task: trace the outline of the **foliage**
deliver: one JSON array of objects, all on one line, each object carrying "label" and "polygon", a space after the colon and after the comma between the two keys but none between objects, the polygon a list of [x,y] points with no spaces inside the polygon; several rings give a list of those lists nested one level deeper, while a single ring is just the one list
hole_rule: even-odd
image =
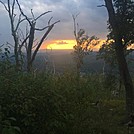
[{"label": "foliage", "polygon": [[12,58],[10,50],[11,49],[9,45],[8,46],[8,42],[5,47],[5,45],[1,45],[3,46],[0,51],[0,73],[5,73],[9,71],[14,69],[14,65],[13,65],[11,60]]},{"label": "foliage", "polygon": [[80,68],[81,68],[83,64],[83,60],[85,56],[85,55],[89,54],[90,51],[91,53],[93,46],[94,46],[98,44],[99,43],[99,39],[95,36],[93,36],[89,37],[89,36],[85,34],[85,30],[84,29],[80,29],[78,32],[78,29],[76,25],[76,18],[77,18],[79,14],[75,16],[73,15],[72,14],[74,25],[74,34],[76,42],[76,45],[74,45],[74,52],[72,53],[73,55],[74,60],[76,64],[77,73],[79,74],[80,72]]},{"label": "foliage", "polygon": [[104,86],[104,77],[98,74],[94,75],[81,77],[78,85],[77,76],[74,74],[66,73],[62,75],[53,76],[49,74],[37,74],[35,77],[31,74],[17,74],[9,72],[8,74],[0,76],[0,103],[2,116],[1,121],[10,120],[9,117],[14,117],[15,121],[13,121],[11,125],[20,128],[21,133],[26,134],[43,134],[41,133],[48,134],[46,133],[53,134],[86,134],[90,133],[95,134],[101,133],[106,134],[115,134],[113,133],[122,134],[127,134],[127,127],[117,125],[124,115],[124,100],[119,97],[112,96],[111,91],[115,89],[109,89]]},{"label": "foliage", "polygon": [[[124,0],[113,0],[115,12],[115,16],[118,29],[118,34],[119,34],[122,41],[122,48],[120,48],[124,51],[124,55],[126,59],[128,55],[129,56],[130,53],[134,51],[133,47],[132,49],[132,45],[134,42],[134,22],[133,24],[134,16],[134,2],[131,0],[126,1]],[[109,33],[107,41],[103,44],[99,50],[99,52],[97,58],[100,59],[104,59],[105,62],[110,65],[111,69],[115,68],[118,64],[117,58],[118,60],[119,56],[117,57],[118,54],[116,52],[115,47],[115,36],[117,36],[114,32],[110,24],[108,24],[109,26],[108,28],[110,33]],[[128,60],[127,62],[130,60],[128,59],[126,60]],[[120,71],[121,73],[121,70]]]},{"label": "foliage", "polygon": [[[112,69],[116,68],[118,63],[117,62],[117,56],[115,50],[115,45],[114,41],[110,40],[112,41],[106,41],[100,48],[97,55],[97,59],[104,59],[104,61],[108,64],[109,64]],[[129,53],[130,55],[133,51],[133,49],[128,49],[124,48],[124,53],[125,57],[129,56]],[[128,59],[127,59],[128,61],[130,60]]]},{"label": "foliage", "polygon": [[72,53],[73,55],[74,61],[75,61],[77,65],[77,68],[80,72],[79,68],[80,69],[83,64],[83,61],[84,57],[92,51],[92,47],[96,45],[97,45],[98,41],[97,42],[98,38],[94,36],[90,37],[89,38],[86,34],[85,36],[85,31],[82,29],[81,28],[77,35],[76,42],[78,43],[72,48],[74,48],[74,52]]},{"label": "foliage", "polygon": [[[134,4],[133,0],[114,0],[114,4],[116,16],[116,21],[117,21],[119,25],[118,26],[119,31],[117,32],[119,32],[121,37],[122,37],[123,42],[123,46],[125,47],[129,46],[134,43]],[[108,35],[109,39],[114,39],[114,35],[115,36],[112,29],[110,25],[109,26],[110,34]]]}]

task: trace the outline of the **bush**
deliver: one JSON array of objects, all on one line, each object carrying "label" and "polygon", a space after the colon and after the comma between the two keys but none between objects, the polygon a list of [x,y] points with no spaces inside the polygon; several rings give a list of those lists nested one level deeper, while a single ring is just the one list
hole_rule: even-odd
[{"label": "bush", "polygon": [[119,98],[115,100],[111,99],[110,91],[103,88],[103,80],[102,76],[97,75],[85,76],[77,80],[77,76],[74,74],[66,73],[62,75],[57,75],[53,76],[48,74],[37,74],[36,77],[31,74],[27,74],[21,73],[18,74],[9,72],[9,73],[0,77],[0,102],[1,110],[0,114],[2,115],[0,119],[1,122],[10,118],[11,117],[17,121],[12,122],[11,126],[20,128],[20,132],[23,134],[64,134],[97,134],[101,133],[106,134],[126,134],[127,129],[118,125],[118,124],[124,113],[124,100]]}]

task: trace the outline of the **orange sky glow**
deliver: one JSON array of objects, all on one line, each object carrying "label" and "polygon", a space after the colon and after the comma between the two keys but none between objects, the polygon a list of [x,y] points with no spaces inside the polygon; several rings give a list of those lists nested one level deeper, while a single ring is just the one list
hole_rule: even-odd
[{"label": "orange sky glow", "polygon": [[[76,45],[76,41],[74,40],[49,40],[45,41],[45,42],[41,47],[40,49],[73,49],[73,46]],[[99,44],[92,49],[95,51],[97,51],[103,43],[105,40],[101,40]]]}]

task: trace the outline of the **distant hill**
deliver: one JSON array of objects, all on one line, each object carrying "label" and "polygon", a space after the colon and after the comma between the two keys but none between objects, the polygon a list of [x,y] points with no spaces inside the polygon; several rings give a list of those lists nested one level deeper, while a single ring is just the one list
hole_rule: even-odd
[{"label": "distant hill", "polygon": [[[46,50],[48,51],[43,51],[39,52],[34,63],[35,68],[37,68],[39,72],[40,71],[44,70],[55,71],[57,73],[61,73],[65,71],[71,70],[75,70],[76,68],[75,63],[73,59],[73,55],[71,53],[74,51],[72,50]],[[97,52],[92,52],[84,58],[84,63],[81,69],[81,72],[86,73],[102,73],[104,68],[104,61],[102,60],[96,60],[96,58]],[[110,68],[109,65],[105,65],[105,71],[108,72]],[[134,65],[134,63],[131,63],[130,66],[132,72]],[[131,57],[131,59],[134,59],[134,54],[132,54],[128,57]]]},{"label": "distant hill", "polygon": [[[74,60],[73,61],[73,56],[72,54],[73,50],[42,50],[40,51],[39,51],[34,62],[34,67],[37,71],[41,72],[42,71],[46,71],[58,73],[62,73],[66,71],[72,71],[76,70],[76,66]],[[85,56],[84,61],[84,63],[81,69],[81,72],[84,73],[102,73],[104,68],[106,73],[107,72],[111,69],[110,68],[109,65],[105,65],[105,69],[104,66],[104,61],[102,60],[96,60],[96,58],[97,52],[91,52],[89,55]],[[127,56],[127,58],[129,63],[129,67],[132,75],[133,73],[134,75],[134,52]],[[14,54],[11,54],[11,61],[14,62],[14,57],[12,55]]]},{"label": "distant hill", "polygon": [[[76,70],[76,66],[74,60],[73,61],[73,56],[72,54],[73,50],[47,50],[43,51],[40,51],[38,54],[34,63],[35,68],[39,69],[38,70],[38,71],[47,70],[52,72],[61,73],[65,71],[70,71]],[[105,69],[104,66],[104,61],[100,59],[101,60],[97,60],[96,58],[97,52],[91,52],[89,55],[85,56],[84,61],[84,63],[81,69],[81,72],[86,73],[102,73],[104,68],[106,73],[107,72],[108,72],[110,68],[109,65],[105,65]],[[131,61],[131,63],[129,65],[130,70],[134,73],[134,62]],[[134,53],[133,53],[126,58],[128,59],[134,59]]]}]

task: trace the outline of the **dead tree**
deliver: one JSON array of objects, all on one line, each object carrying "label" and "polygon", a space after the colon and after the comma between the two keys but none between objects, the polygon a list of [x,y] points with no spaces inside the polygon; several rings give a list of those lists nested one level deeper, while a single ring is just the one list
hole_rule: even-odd
[{"label": "dead tree", "polygon": [[[59,22],[59,20],[53,23],[51,23],[53,17],[51,17],[48,21],[48,25],[42,28],[38,28],[36,27],[36,23],[38,20],[39,19],[43,16],[51,12],[52,11],[48,11],[41,14],[37,17],[35,17],[33,12],[31,9],[32,18],[30,18],[25,14],[21,8],[20,4],[19,4],[18,0],[16,0],[17,3],[20,11],[21,13],[28,23],[30,28],[29,27],[30,31],[29,29],[29,35],[28,33],[25,39],[24,38],[24,43],[26,43],[26,47],[27,59],[27,71],[30,72],[32,71],[32,66],[38,51],[39,51],[39,49],[48,35],[49,35],[50,32],[53,28],[55,24]],[[35,44],[34,39],[35,41],[35,32],[38,31],[43,31],[46,30],[40,40]]]},{"label": "dead tree", "polygon": [[[42,28],[36,28],[36,23],[38,19],[39,19],[48,13],[52,12],[50,11],[48,11],[43,13],[37,17],[35,17],[32,10],[31,9],[32,18],[30,18],[23,12],[19,3],[18,0],[7,0],[7,1],[5,4],[4,2],[0,0],[0,2],[4,7],[5,9],[8,13],[10,21],[12,35],[13,37],[14,43],[13,48],[14,46],[14,52],[16,68],[16,71],[19,71],[21,67],[22,46],[26,48],[26,54],[27,66],[27,70],[29,73],[32,69],[33,62],[36,56],[39,49],[50,32],[56,23],[60,22],[58,21],[51,23],[53,17],[51,17],[48,21],[48,25]],[[46,30],[43,35],[41,39],[35,44],[35,32],[38,31],[43,31]],[[22,30],[21,30],[20,25],[23,21],[24,21],[28,22],[29,26],[30,27],[26,27],[26,33],[24,37],[23,32]],[[15,16],[17,16],[15,13],[15,7],[16,3],[18,5],[20,13],[18,17]],[[20,33],[21,32],[21,35]]]},{"label": "dead tree", "polygon": [[24,20],[25,22],[25,18],[22,18],[22,14],[20,13],[17,19],[17,16],[14,11],[15,11],[15,6],[16,0],[13,0],[11,3],[11,0],[7,0],[7,4],[0,0],[0,3],[3,5],[5,9],[8,13],[10,21],[12,35],[13,37],[14,43],[13,47],[14,45],[14,51],[15,63],[16,71],[19,71],[20,69],[20,62],[19,58],[20,54],[19,52],[21,51],[19,51],[21,46],[23,46],[23,41],[20,45],[19,41],[19,38],[17,33],[20,25]]}]

